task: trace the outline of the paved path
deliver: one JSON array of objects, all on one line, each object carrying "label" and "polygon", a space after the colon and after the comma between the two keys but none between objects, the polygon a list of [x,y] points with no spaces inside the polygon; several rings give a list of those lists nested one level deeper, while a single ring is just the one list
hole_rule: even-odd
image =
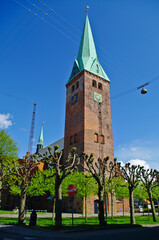
[{"label": "paved path", "polygon": [[[15,218],[18,217],[18,214],[12,213],[14,214],[0,214],[0,218],[3,217]],[[45,218],[52,217],[52,214],[51,213],[47,213],[43,214],[38,213],[37,216],[37,217],[41,218]],[[72,217],[72,214],[70,213],[66,214],[62,214],[62,217]],[[80,214],[74,213],[74,217],[81,217],[83,216],[84,218],[84,215]],[[93,217],[93,216],[97,217],[99,215],[97,214],[88,214],[88,217]],[[117,213],[115,214],[113,215],[115,216],[122,216],[122,213]],[[141,213],[135,213],[135,216],[140,216],[144,214]],[[26,213],[26,217],[30,217],[30,214],[32,213],[28,213],[27,215]],[[130,216],[130,213],[125,213],[125,216]],[[147,213],[144,215],[148,215]],[[110,216],[110,214],[107,215]]]},{"label": "paved path", "polygon": [[[0,214],[0,218],[3,217],[15,218],[18,217],[18,214],[12,213],[14,214]],[[45,218],[52,217],[52,214],[47,213],[43,214],[38,213],[37,216],[37,217],[41,218]],[[62,217],[72,217],[72,214],[62,214]],[[74,213],[74,217],[82,217],[82,214],[78,214]],[[24,216],[29,217],[30,217],[30,214],[32,213],[29,213]],[[89,215],[92,216],[99,216],[96,214],[94,215]]]}]

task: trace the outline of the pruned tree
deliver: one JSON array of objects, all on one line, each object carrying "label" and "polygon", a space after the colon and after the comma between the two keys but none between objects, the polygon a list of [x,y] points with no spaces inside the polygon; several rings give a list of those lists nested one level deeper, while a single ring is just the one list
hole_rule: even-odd
[{"label": "pruned tree", "polygon": [[55,209],[55,228],[58,230],[62,229],[62,197],[61,186],[64,179],[76,169],[80,159],[76,153],[76,148],[72,148],[70,153],[69,154],[67,159],[62,164],[61,160],[63,152],[62,151],[58,151],[59,146],[57,145],[54,146],[54,150],[52,153],[52,148],[53,147],[49,146],[47,151],[44,154],[40,153],[36,156],[35,157],[35,158],[40,160],[48,165],[48,167],[52,167],[55,168],[55,172],[52,176],[52,177],[55,176],[55,196],[56,200]]},{"label": "pruned tree", "polygon": [[140,177],[142,182],[145,187],[148,194],[151,206],[153,219],[154,222],[157,222],[157,218],[155,210],[155,208],[152,195],[152,189],[157,186],[159,185],[158,179],[159,173],[156,169],[152,170],[154,169],[144,169],[144,167],[140,167],[141,171]]},{"label": "pruned tree", "polygon": [[98,185],[98,189],[99,207],[99,222],[101,226],[105,226],[106,225],[106,221],[104,219],[104,190],[106,182],[106,176],[108,179],[107,184],[111,181],[114,174],[113,170],[116,165],[116,158],[114,165],[113,162],[108,163],[109,157],[110,156],[108,156],[102,160],[99,157],[97,161],[94,161],[93,154],[90,154],[90,156],[86,155],[88,154],[83,153],[84,163],[83,167],[85,171],[89,172],[93,177],[96,181]]},{"label": "pruned tree", "polygon": [[21,224],[25,224],[25,207],[26,203],[27,189],[29,185],[31,182],[32,171],[35,170],[39,163],[34,157],[34,155],[28,156],[30,155],[26,155],[25,158],[18,162],[13,160],[12,163],[8,163],[7,167],[6,167],[9,173],[10,173],[10,177],[9,175],[7,180],[7,177],[6,179],[9,183],[11,186],[16,183],[17,184],[20,186],[20,199],[19,208],[18,223]]},{"label": "pruned tree", "polygon": [[118,166],[118,171],[121,176],[126,180],[128,184],[129,194],[129,198],[130,216],[130,220],[131,224],[135,224],[134,207],[134,200],[133,193],[134,195],[134,190],[137,186],[139,184],[140,176],[141,169],[140,166],[131,165],[130,163],[126,163],[125,166],[121,166],[121,164],[119,161]]}]

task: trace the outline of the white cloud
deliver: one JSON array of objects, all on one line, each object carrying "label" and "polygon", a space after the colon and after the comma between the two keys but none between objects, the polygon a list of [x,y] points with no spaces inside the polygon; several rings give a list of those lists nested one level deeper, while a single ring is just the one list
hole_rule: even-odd
[{"label": "white cloud", "polygon": [[10,113],[5,114],[1,114],[0,112],[0,129],[6,129],[10,126],[12,126],[11,116]]},{"label": "white cloud", "polygon": [[159,142],[152,140],[153,141],[142,139],[138,139],[128,144],[121,144],[116,147],[115,148],[115,157],[117,157],[118,161],[121,162],[121,160],[124,164],[127,162],[131,162],[135,165],[144,165],[146,169],[147,168],[150,168],[159,170]]},{"label": "white cloud", "polygon": [[131,165],[138,165],[142,166],[146,169],[149,169],[150,167],[148,163],[146,161],[138,159],[132,159],[129,161]]},{"label": "white cloud", "polygon": [[[134,165],[138,166],[138,165],[142,166],[146,169],[149,169],[150,167],[148,163],[146,161],[138,159],[132,159],[128,162],[132,165]],[[125,164],[122,160],[121,162],[120,160],[121,166],[125,166]]]}]

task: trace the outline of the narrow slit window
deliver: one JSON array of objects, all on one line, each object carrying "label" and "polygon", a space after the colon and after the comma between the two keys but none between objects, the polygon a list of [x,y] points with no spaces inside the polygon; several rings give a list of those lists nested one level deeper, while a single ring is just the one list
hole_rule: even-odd
[{"label": "narrow slit window", "polygon": [[94,142],[98,143],[98,134],[96,132],[94,135]]},{"label": "narrow slit window", "polygon": [[77,143],[77,134],[75,134],[74,137],[74,143]]},{"label": "narrow slit window", "polygon": [[104,135],[101,135],[100,139],[101,137],[101,144],[102,144],[106,143],[104,141]]},{"label": "narrow slit window", "polygon": [[70,145],[74,144],[73,143],[73,136],[70,136]]}]

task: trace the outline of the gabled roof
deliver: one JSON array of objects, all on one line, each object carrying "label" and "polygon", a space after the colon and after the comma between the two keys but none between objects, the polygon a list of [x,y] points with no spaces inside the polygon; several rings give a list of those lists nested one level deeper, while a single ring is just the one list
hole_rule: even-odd
[{"label": "gabled roof", "polygon": [[48,146],[51,146],[52,148],[52,153],[54,150],[54,146],[57,145],[59,146],[58,151],[60,151],[64,149],[64,138],[61,139],[55,142],[40,150],[40,153],[44,154],[48,149]]},{"label": "gabled roof", "polygon": [[109,79],[99,62],[97,55],[93,37],[89,21],[88,16],[87,14],[86,17],[86,18],[82,36],[79,49],[78,56],[76,60],[74,62],[73,68],[69,79],[67,83],[68,84],[74,77],[78,75],[81,71],[86,70],[108,81],[109,81]]}]

